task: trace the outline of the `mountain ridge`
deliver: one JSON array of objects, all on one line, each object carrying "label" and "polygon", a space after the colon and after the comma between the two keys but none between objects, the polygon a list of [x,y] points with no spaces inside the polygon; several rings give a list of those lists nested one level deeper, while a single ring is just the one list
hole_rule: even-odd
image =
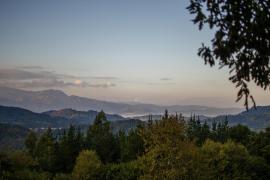
[{"label": "mountain ridge", "polygon": [[[45,128],[49,127],[54,128],[60,128],[67,127],[72,124],[73,125],[87,125],[92,124],[98,112],[96,111],[79,112],[74,110],[73,115],[75,116],[70,116],[70,114],[58,114],[56,113],[62,110],[57,111],[52,111],[41,113],[36,113],[29,110],[17,107],[13,107],[1,106],[0,104],[0,123],[5,124],[19,125],[23,127],[30,128]],[[112,121],[125,120],[125,118],[121,117],[122,116],[116,115],[106,114],[108,121]],[[65,111],[63,109],[62,112]]]},{"label": "mountain ridge", "polygon": [[6,87],[0,87],[0,104],[6,106],[12,106],[19,107],[30,110],[34,112],[42,112],[52,110],[65,109],[70,108],[75,109],[79,111],[86,111],[90,109],[97,111],[103,110],[108,113],[113,114],[119,114],[125,116],[131,116],[153,114],[163,114],[164,110],[167,109],[171,112],[180,112],[186,115],[193,113],[197,114],[201,114],[209,116],[214,116],[224,114],[234,114],[238,113],[243,109],[237,108],[220,108],[197,105],[179,105],[165,106],[150,104],[145,104],[141,103],[137,104],[133,104],[121,103],[105,101],[94,99],[65,94],[62,90],[56,90],[30,91],[22,90]]},{"label": "mountain ridge", "polygon": [[218,122],[219,121],[223,121],[226,119],[227,119],[230,126],[233,126],[239,124],[245,125],[254,130],[262,130],[266,128],[266,127],[270,127],[270,105],[268,106],[257,106],[255,109],[254,107],[252,108],[248,111],[244,111],[238,114],[234,115],[223,115],[217,116],[208,120],[210,123],[214,121]]}]

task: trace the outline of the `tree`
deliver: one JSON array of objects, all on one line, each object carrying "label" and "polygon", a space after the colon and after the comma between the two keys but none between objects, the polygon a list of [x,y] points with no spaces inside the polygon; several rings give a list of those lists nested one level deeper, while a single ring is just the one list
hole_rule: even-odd
[{"label": "tree", "polygon": [[142,161],[144,174],[142,179],[196,179],[197,177],[201,177],[201,179],[204,179],[202,174],[207,171],[202,170],[204,166],[200,162],[200,154],[197,148],[193,142],[189,141],[185,134],[185,124],[177,119],[171,116],[170,118],[161,120],[156,122],[156,123],[141,130],[141,134],[145,144],[146,148],[144,156],[140,160]]},{"label": "tree", "polygon": [[142,155],[142,154],[144,150],[144,146],[143,141],[139,133],[140,128],[139,127],[135,128],[137,129],[131,130],[126,134],[125,132],[119,130],[118,137],[120,144],[121,158],[121,162],[127,162],[133,160],[135,160],[138,156]]},{"label": "tree", "polygon": [[187,8],[191,14],[195,15],[193,22],[199,26],[200,31],[204,25],[209,25],[209,28],[216,31],[214,36],[211,42],[213,47],[209,47],[203,44],[201,48],[198,51],[198,55],[204,59],[205,63],[210,65],[212,67],[218,61],[221,68],[227,66],[230,70],[231,75],[229,79],[230,81],[240,88],[237,97],[237,102],[244,97],[245,101],[244,105],[248,108],[249,97],[256,107],[255,102],[248,88],[248,83],[252,81],[258,86],[266,90],[270,88],[270,4],[269,0],[252,0],[240,1],[226,0],[222,1],[218,0],[190,0],[190,4]]},{"label": "tree", "polygon": [[224,144],[218,143],[220,142],[214,142],[209,140],[203,145],[202,149],[202,153],[206,156],[206,161],[205,163],[209,168],[207,175],[208,175],[208,179],[240,179],[238,178],[245,179],[250,179],[249,173],[247,169],[248,169],[248,161],[250,156],[247,150],[243,145],[234,143],[235,142],[229,141]]},{"label": "tree", "polygon": [[165,113],[163,117],[163,119],[168,119],[169,118],[169,114],[167,109],[166,108]]},{"label": "tree", "polygon": [[72,179],[79,180],[87,180],[96,179],[97,176],[102,165],[101,161],[100,160],[95,151],[85,150],[83,150],[79,155],[76,160],[76,163],[72,173]]},{"label": "tree", "polygon": [[250,156],[247,163],[247,171],[251,177],[253,179],[257,179],[266,180],[270,179],[270,167],[265,161],[262,157]]},{"label": "tree", "polygon": [[230,139],[231,139],[236,142],[240,143],[246,146],[249,142],[252,134],[251,130],[246,126],[238,124],[239,125],[234,126],[229,128],[229,135]]},{"label": "tree", "polygon": [[86,142],[89,149],[95,150],[98,155],[103,163],[116,162],[120,157],[120,148],[119,144],[117,140],[111,131],[111,129],[109,121],[107,121],[105,114],[102,110],[96,117],[93,125],[90,126],[87,132]]},{"label": "tree", "polygon": [[37,141],[37,137],[35,133],[36,132],[30,131],[27,136],[25,140],[25,145],[28,151],[33,158],[34,156],[35,150]]},{"label": "tree", "polygon": [[130,162],[114,164],[110,164],[105,168],[105,172],[103,173],[103,177],[99,178],[101,179],[112,180],[135,180],[139,179],[142,174],[142,169],[143,165],[141,165],[139,161],[130,161]]},{"label": "tree", "polygon": [[79,129],[75,129],[75,127],[74,126],[70,126],[67,132],[64,131],[64,133],[60,139],[59,142],[59,150],[58,157],[60,162],[59,163],[63,172],[70,172],[73,168],[77,156],[81,150],[82,149],[83,137]]},{"label": "tree", "polygon": [[36,152],[36,156],[39,164],[42,169],[46,171],[52,172],[56,172],[58,170],[57,163],[58,165],[57,158],[57,143],[56,143],[52,133],[52,131],[49,127],[46,132],[41,136],[37,144]]}]

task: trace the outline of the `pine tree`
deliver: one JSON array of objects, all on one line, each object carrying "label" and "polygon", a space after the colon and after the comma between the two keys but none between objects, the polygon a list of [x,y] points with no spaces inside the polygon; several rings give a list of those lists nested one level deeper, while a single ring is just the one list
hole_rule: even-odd
[{"label": "pine tree", "polygon": [[86,143],[88,148],[96,151],[103,163],[114,162],[120,159],[120,146],[118,142],[118,139],[112,134],[111,129],[109,121],[107,121],[105,113],[102,110],[96,117],[93,125],[90,126],[87,132]]},{"label": "pine tree", "polygon": [[36,146],[37,142],[37,136],[35,132],[31,131],[30,131],[26,138],[25,143],[25,145],[28,151],[33,158],[35,155]]},{"label": "pine tree", "polygon": [[55,172],[58,170],[57,165],[57,142],[55,142],[55,140],[53,136],[51,128],[48,128],[46,132],[41,136],[37,144],[36,155],[38,162],[40,166],[43,170],[51,172]]}]

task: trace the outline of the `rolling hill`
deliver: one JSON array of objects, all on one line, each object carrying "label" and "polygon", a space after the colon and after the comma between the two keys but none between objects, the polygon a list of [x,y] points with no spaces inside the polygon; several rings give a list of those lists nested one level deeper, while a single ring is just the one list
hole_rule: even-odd
[{"label": "rolling hill", "polygon": [[162,106],[150,104],[138,104],[118,103],[98,100],[71,95],[70,96],[59,90],[30,91],[21,90],[12,88],[4,87],[0,87],[0,105],[7,106],[11,106],[18,107],[30,110],[34,112],[41,112],[53,110],[64,109],[74,109],[80,111],[88,111],[89,109],[97,111],[103,110],[107,113],[114,114],[119,114],[125,116],[132,116],[154,114],[163,114],[164,110],[167,109],[171,112],[180,112],[184,115],[189,115],[192,113],[209,116],[213,116],[225,114],[235,114],[241,112],[241,109],[237,108],[219,108],[203,106],[193,105],[184,105]]},{"label": "rolling hill", "polygon": [[244,111],[236,115],[229,115],[225,116],[225,115],[215,117],[208,120],[209,122],[216,121],[222,121],[226,119],[226,117],[228,121],[231,126],[239,124],[245,125],[254,130],[262,130],[266,128],[266,127],[270,127],[270,106],[259,106],[255,109],[256,108],[252,108],[248,111]]},{"label": "rolling hill", "polygon": [[[88,125],[92,123],[98,112],[94,111],[86,111],[88,112],[77,111],[70,109],[66,109],[55,111],[50,111],[43,113],[35,113],[31,111],[25,109],[14,107],[12,107],[0,106],[0,123],[7,124],[19,125],[23,127],[30,128],[45,128],[49,127],[56,128],[68,127],[71,124],[75,125],[79,125],[83,124]],[[108,120],[111,121],[124,120],[126,119],[118,115],[114,115],[106,114]]]}]

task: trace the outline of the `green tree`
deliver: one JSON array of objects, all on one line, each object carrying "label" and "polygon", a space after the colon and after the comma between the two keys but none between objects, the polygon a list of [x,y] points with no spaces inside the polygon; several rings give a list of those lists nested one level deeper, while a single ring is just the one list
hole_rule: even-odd
[{"label": "green tree", "polygon": [[247,150],[243,145],[235,143],[231,141],[229,141],[224,144],[218,143],[220,142],[214,142],[209,140],[203,145],[202,150],[202,152],[205,156],[205,163],[209,168],[208,172],[207,173],[209,179],[250,179],[250,177],[249,173],[247,169],[248,166],[249,154]]},{"label": "green tree", "polygon": [[193,22],[199,25],[200,31],[204,25],[209,25],[209,28],[215,30],[215,35],[211,41],[212,47],[208,47],[202,43],[202,47],[198,50],[198,55],[202,57],[207,65],[214,66],[217,60],[221,68],[222,67],[229,67],[231,74],[230,81],[236,84],[236,87],[240,87],[237,100],[238,101],[243,97],[245,97],[245,105],[248,110],[248,103],[249,97],[255,103],[251,95],[247,84],[252,81],[258,86],[265,89],[265,90],[270,88],[270,13],[270,5],[269,0],[252,0],[240,1],[226,0],[222,1],[214,0],[190,0],[190,4],[187,8],[191,14],[195,15]]},{"label": "green tree", "polygon": [[35,154],[36,145],[37,141],[37,137],[35,132],[31,131],[30,131],[27,136],[25,140],[25,145],[28,151],[33,158]]},{"label": "green tree", "polygon": [[270,128],[266,128],[266,130],[258,133],[252,136],[251,137],[249,142],[247,146],[249,151],[252,155],[263,157],[267,162],[270,166]]},{"label": "green tree", "polygon": [[102,164],[100,160],[95,151],[85,150],[83,150],[79,155],[76,160],[76,163],[72,173],[72,176],[74,180],[86,180],[97,179],[99,172],[102,166]]},{"label": "green tree", "polygon": [[250,177],[255,180],[258,179],[262,180],[266,180],[270,179],[270,167],[262,157],[252,156],[249,157],[247,164],[247,171]]},{"label": "green tree", "polygon": [[250,129],[246,126],[238,124],[239,125],[234,126],[229,128],[229,138],[236,142],[240,143],[246,146],[250,141],[250,139],[252,135],[252,133]]},{"label": "green tree", "polygon": [[108,164],[106,168],[104,168],[105,173],[104,171],[102,178],[101,176],[100,179],[109,180],[135,180],[139,179],[142,174],[142,169],[143,165],[138,161],[132,161],[128,162],[115,164]]},{"label": "green tree", "polygon": [[107,121],[105,114],[102,110],[96,117],[93,125],[90,126],[87,132],[86,143],[88,147],[89,148],[95,150],[100,158],[102,162],[106,163],[111,162],[115,162],[119,160],[120,158],[120,146],[118,140],[113,134],[111,131],[111,129],[109,121]]},{"label": "green tree", "polygon": [[42,169],[46,171],[52,172],[56,172],[58,170],[57,163],[58,165],[57,158],[57,144],[53,136],[51,128],[48,128],[46,132],[41,136],[37,144],[36,152],[36,156],[39,164]]},{"label": "green tree", "polygon": [[58,152],[59,160],[59,166],[61,166],[62,171],[66,172],[70,172],[72,170],[75,163],[76,158],[80,151],[81,151],[83,143],[83,137],[80,131],[80,129],[75,130],[77,129],[73,126],[70,126],[67,132],[64,131],[64,133],[60,139],[59,142],[59,154]]},{"label": "green tree", "polygon": [[134,160],[143,153],[144,149],[144,144],[142,139],[139,133],[140,128],[135,128],[137,129],[130,130],[127,134],[124,132],[119,130],[118,137],[120,144],[121,158],[121,162],[127,162],[133,160]]},{"label": "green tree", "polygon": [[186,137],[185,128],[185,124],[174,117],[169,117],[168,119],[164,119],[155,123],[151,126],[145,128],[141,130],[141,134],[143,138],[146,148],[146,153],[139,159],[142,161],[144,174],[141,179],[195,179],[200,176],[203,180],[203,173],[207,171],[201,170],[205,167],[201,163],[199,149]]},{"label": "green tree", "polygon": [[227,141],[229,138],[229,128],[227,118],[223,121],[219,121],[217,125],[216,133],[216,137],[214,138],[215,140],[223,143]]}]

